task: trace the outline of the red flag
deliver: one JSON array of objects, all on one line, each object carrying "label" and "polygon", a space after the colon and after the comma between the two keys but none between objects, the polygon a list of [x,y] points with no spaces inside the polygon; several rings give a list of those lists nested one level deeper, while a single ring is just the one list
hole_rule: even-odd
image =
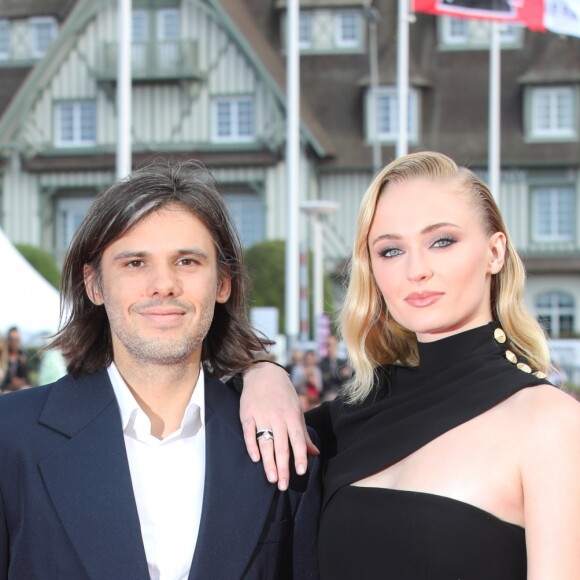
[{"label": "red flag", "polygon": [[460,18],[499,21],[503,22],[521,24],[535,30],[545,31],[544,20],[544,0],[413,0],[413,11],[418,12],[423,12]]}]

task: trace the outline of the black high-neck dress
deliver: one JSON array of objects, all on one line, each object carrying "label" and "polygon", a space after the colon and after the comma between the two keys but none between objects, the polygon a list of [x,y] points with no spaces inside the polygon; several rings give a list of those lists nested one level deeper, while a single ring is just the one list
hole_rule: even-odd
[{"label": "black high-neck dress", "polygon": [[379,488],[357,487],[352,484],[397,462],[449,430],[485,412],[523,388],[548,383],[522,361],[510,362],[506,356],[509,346],[495,322],[435,342],[419,344],[420,365],[414,368],[390,366],[379,369],[376,385],[362,405],[347,405],[338,400],[323,405],[307,414],[307,420],[321,435],[324,467],[324,497],[319,536],[319,556],[321,579],[326,580],[526,580],[526,551],[524,530],[470,504],[433,494]]}]

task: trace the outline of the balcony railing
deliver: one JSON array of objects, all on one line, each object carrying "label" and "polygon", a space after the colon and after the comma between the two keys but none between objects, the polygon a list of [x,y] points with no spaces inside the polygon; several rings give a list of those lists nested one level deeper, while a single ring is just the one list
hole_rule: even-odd
[{"label": "balcony railing", "polygon": [[[133,42],[131,51],[132,63],[132,76],[134,81],[164,81],[202,78],[203,75],[199,68],[197,42],[189,40],[171,40],[169,41],[145,42]],[[116,81],[117,73],[119,47],[118,43],[109,42],[102,45],[98,65],[98,78],[102,81]]]}]

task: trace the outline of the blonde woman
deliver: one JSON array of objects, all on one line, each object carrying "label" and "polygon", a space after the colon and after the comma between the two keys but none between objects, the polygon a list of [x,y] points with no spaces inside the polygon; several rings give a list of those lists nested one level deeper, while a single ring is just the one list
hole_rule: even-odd
[{"label": "blonde woman", "polygon": [[[357,578],[405,580],[429,579],[512,580],[577,579],[580,568],[580,404],[545,380],[549,367],[549,351],[542,329],[523,304],[524,268],[514,249],[496,203],[486,186],[471,172],[440,153],[424,152],[401,157],[383,169],[371,183],[360,206],[348,289],[340,318],[342,333],[355,374],[338,399],[308,413],[305,420],[320,433],[324,466],[324,498],[318,544],[321,578],[336,580]],[[242,413],[250,454],[257,456],[255,440],[248,435],[252,426],[271,428],[283,457],[287,423],[300,458],[304,450],[289,388],[264,396],[254,382],[245,392]],[[272,442],[259,441],[267,470],[273,471]],[[287,467],[277,456],[279,470]]]}]

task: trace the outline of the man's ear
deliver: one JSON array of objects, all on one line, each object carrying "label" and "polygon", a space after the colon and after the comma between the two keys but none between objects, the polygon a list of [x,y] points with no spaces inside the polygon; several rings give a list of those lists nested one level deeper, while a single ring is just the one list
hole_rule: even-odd
[{"label": "man's ear", "polygon": [[505,261],[506,245],[507,241],[504,232],[496,232],[489,238],[490,257],[488,269],[491,274],[496,274],[502,270]]},{"label": "man's ear", "polygon": [[229,275],[225,275],[218,281],[218,285],[216,295],[216,302],[221,303],[225,303],[229,299],[231,292],[231,278]]},{"label": "man's ear", "polygon": [[104,302],[102,292],[98,278],[98,275],[94,267],[87,264],[83,265],[83,274],[85,289],[88,297],[91,302],[96,305],[102,305]]}]

